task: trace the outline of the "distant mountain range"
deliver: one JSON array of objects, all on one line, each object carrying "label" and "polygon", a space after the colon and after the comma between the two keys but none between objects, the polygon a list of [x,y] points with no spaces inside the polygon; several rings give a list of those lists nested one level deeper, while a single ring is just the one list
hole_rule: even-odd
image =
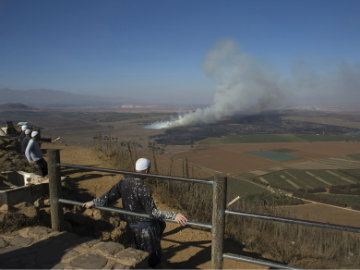
[{"label": "distant mountain range", "polygon": [[0,111],[37,111],[38,109],[31,107],[21,103],[6,103],[4,104],[0,104]]},{"label": "distant mountain range", "polygon": [[130,102],[129,100],[125,101],[120,98],[115,98],[75,94],[64,91],[43,89],[23,90],[14,90],[6,88],[0,88],[0,104],[15,103],[21,103],[30,106],[40,108],[59,108],[63,107],[86,106],[97,106],[120,105]]}]

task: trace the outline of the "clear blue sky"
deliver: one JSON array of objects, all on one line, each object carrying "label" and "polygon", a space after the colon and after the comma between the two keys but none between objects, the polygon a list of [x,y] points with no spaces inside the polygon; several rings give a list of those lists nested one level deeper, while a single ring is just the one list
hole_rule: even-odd
[{"label": "clear blue sky", "polygon": [[283,76],[287,76],[295,63],[302,61],[307,63],[315,69],[326,69],[343,61],[353,64],[360,63],[360,0],[332,0],[263,0],[212,1],[208,0],[125,0],[0,0],[0,88],[18,89],[22,90],[42,88],[97,95],[132,97],[150,101],[189,103],[211,103],[214,90],[214,82],[206,76],[201,67],[207,53],[216,43],[225,38],[230,38],[239,43],[243,51],[264,63],[271,63]]}]

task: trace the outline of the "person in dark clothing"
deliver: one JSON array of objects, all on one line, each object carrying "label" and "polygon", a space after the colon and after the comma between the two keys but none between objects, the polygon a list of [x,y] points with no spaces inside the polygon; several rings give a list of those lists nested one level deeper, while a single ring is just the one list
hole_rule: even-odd
[{"label": "person in dark clothing", "polygon": [[25,155],[29,162],[37,164],[41,171],[42,175],[42,176],[46,176],[48,173],[48,168],[47,163],[44,159],[38,142],[37,141],[39,138],[39,133],[38,131],[35,131],[31,132],[31,138],[33,138],[29,141],[25,151]]},{"label": "person in dark clothing", "polygon": [[21,153],[24,154],[25,154],[25,151],[28,144],[31,139],[30,137],[31,131],[30,129],[26,129],[25,132],[25,136],[22,140],[21,145]]},{"label": "person in dark clothing", "polygon": [[[162,219],[172,219],[182,226],[186,225],[187,221],[186,217],[180,213],[157,210],[149,188],[144,183],[143,178],[133,177],[126,177],[125,179],[121,180],[116,184],[107,192],[101,196],[90,201],[84,203],[83,207],[88,208],[95,206],[106,206],[114,203],[117,199],[122,198],[123,209],[135,212],[150,214],[154,219],[149,219],[141,217],[126,215],[124,215],[124,219],[128,222],[130,228],[133,234],[133,247],[146,251],[150,254],[148,262],[150,267],[154,267],[161,262],[161,237],[166,225]],[[143,158],[139,158],[136,163],[136,172],[148,174],[150,170],[150,160]]]},{"label": "person in dark clothing", "polygon": [[25,136],[25,131],[28,127],[27,125],[23,125],[22,124],[21,129],[22,130],[19,136],[19,142],[22,143],[22,140],[25,138],[26,134]]}]

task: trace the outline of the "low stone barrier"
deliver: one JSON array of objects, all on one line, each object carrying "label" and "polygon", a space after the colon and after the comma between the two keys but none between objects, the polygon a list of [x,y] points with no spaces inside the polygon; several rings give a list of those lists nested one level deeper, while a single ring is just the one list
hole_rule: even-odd
[{"label": "low stone barrier", "polygon": [[89,237],[83,237],[73,233],[52,231],[50,228],[42,226],[35,226],[33,227],[26,227],[13,232],[0,235],[0,268],[5,269],[39,269],[43,268],[66,269],[118,269],[147,268],[147,263],[148,253],[143,251],[130,248],[125,248],[122,244],[110,241],[106,242]]}]

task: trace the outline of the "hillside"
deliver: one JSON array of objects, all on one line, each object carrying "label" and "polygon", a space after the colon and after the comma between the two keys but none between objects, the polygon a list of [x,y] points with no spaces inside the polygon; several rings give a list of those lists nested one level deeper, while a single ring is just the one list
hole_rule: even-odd
[{"label": "hillside", "polygon": [[41,108],[59,108],[73,106],[91,106],[100,105],[98,106],[115,105],[113,104],[119,105],[124,104],[125,100],[121,98],[110,98],[98,96],[86,95],[75,94],[68,92],[64,91],[44,89],[22,90],[15,90],[4,88],[0,88],[0,99],[2,103],[23,103],[29,106],[33,106]]},{"label": "hillside", "polygon": [[31,166],[24,155],[20,153],[21,146],[17,139],[18,138],[4,137],[0,137],[0,172],[15,170],[25,171],[32,172],[36,169],[32,166]]},{"label": "hillside", "polygon": [[0,104],[0,111],[37,111],[38,109],[28,106],[22,103],[6,103],[4,104]]}]

